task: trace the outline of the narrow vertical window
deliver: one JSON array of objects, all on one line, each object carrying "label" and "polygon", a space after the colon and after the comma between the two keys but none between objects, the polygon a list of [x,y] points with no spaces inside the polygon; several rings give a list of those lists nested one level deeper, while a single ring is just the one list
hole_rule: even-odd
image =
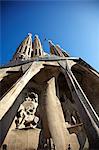
[{"label": "narrow vertical window", "polygon": [[29,47],[28,54],[29,56],[30,53],[30,49]]},{"label": "narrow vertical window", "polygon": [[37,49],[35,49],[35,55],[37,55]]},{"label": "narrow vertical window", "polygon": [[33,50],[31,53],[31,57],[33,57]]},{"label": "narrow vertical window", "polygon": [[27,46],[26,46],[23,53],[25,53],[27,48]]},{"label": "narrow vertical window", "polygon": [[41,55],[41,50],[39,48],[39,55]]}]

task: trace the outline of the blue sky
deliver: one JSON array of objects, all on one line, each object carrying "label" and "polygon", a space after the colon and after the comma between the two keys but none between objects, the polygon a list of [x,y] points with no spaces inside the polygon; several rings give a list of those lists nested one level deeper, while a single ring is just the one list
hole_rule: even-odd
[{"label": "blue sky", "polygon": [[44,42],[45,37],[53,41],[53,43],[58,44],[72,56],[79,56],[92,66],[97,70],[99,71],[99,1],[93,0],[94,1],[88,0],[68,1],[32,1],[21,1],[21,2],[17,0],[18,1],[2,1],[1,4],[1,13],[0,11],[1,18],[1,22],[0,26],[1,32],[1,42],[0,53],[1,51],[0,58],[0,64],[5,64],[9,62],[21,41],[26,37],[28,32],[31,32],[33,35],[38,34],[42,42],[45,52],[49,52],[48,42]]}]

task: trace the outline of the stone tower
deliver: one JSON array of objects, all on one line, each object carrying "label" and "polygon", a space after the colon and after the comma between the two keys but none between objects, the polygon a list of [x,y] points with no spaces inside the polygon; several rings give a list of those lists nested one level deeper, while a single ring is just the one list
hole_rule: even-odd
[{"label": "stone tower", "polygon": [[0,96],[1,97],[0,104],[0,143],[1,149],[20,150],[30,149],[45,150],[70,150],[68,149],[77,150],[89,149],[92,150],[99,149],[99,100],[99,73],[82,59],[78,57],[72,57],[58,45],[53,44],[49,39],[50,54],[45,53],[41,44],[40,40],[36,34],[32,43],[32,35],[30,32],[28,35],[19,46],[16,51],[11,61],[6,65],[0,68],[0,85],[1,89]]},{"label": "stone tower", "polygon": [[43,49],[39,38],[38,39],[38,35],[35,35],[34,41],[33,44],[33,57],[35,57],[39,56],[39,57],[44,55]]},{"label": "stone tower", "polygon": [[23,60],[26,60],[30,58],[31,58],[31,54],[33,50],[32,47],[32,35],[30,32],[28,35],[22,42],[17,49],[15,55],[14,53],[13,60],[17,61],[15,60],[21,60],[19,59]]}]

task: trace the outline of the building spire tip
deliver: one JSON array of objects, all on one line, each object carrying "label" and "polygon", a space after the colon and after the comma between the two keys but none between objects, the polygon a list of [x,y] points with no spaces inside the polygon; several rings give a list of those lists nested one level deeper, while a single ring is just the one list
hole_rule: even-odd
[{"label": "building spire tip", "polygon": [[38,35],[36,33],[35,38],[38,38]]},{"label": "building spire tip", "polygon": [[28,35],[32,37],[32,33],[28,33]]},{"label": "building spire tip", "polygon": [[53,45],[52,41],[50,40],[48,40],[49,44]]},{"label": "building spire tip", "polygon": [[48,40],[50,46],[55,46],[51,40]]}]

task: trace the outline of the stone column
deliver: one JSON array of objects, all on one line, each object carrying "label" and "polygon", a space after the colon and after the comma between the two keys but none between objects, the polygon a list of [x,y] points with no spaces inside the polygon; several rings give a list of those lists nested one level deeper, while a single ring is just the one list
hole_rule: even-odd
[{"label": "stone column", "polygon": [[66,131],[65,124],[64,126],[62,125],[66,123],[64,122],[66,121],[62,119],[64,118],[60,119],[60,116],[63,116],[62,112],[63,114],[62,110],[61,112],[58,106],[56,98],[55,83],[55,79],[54,77],[52,78],[47,82],[47,86],[45,90],[45,99],[46,97],[45,106],[46,113],[48,124],[49,130],[52,138],[57,150],[66,150],[67,146],[66,139],[65,129]]},{"label": "stone column", "polygon": [[45,104],[46,106],[45,94],[45,90],[43,89],[41,93],[39,95],[39,105],[40,117],[42,122],[44,137],[47,138],[45,139],[50,138],[49,127],[48,126],[48,122],[47,118]]}]

